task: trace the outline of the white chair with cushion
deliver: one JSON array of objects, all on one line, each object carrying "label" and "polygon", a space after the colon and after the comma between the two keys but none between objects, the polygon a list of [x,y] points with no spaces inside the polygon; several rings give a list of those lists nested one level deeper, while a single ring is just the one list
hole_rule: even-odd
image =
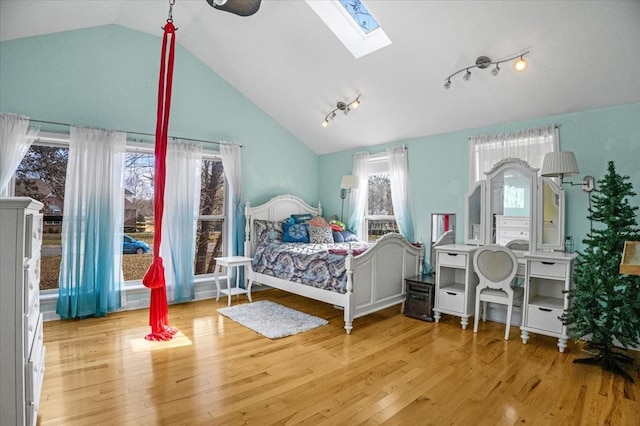
[{"label": "white chair with cushion", "polygon": [[513,288],[511,284],[516,274],[518,266],[517,258],[511,249],[501,245],[486,245],[478,249],[474,256],[473,262],[475,270],[479,278],[479,283],[476,288],[476,293],[474,327],[474,333],[477,333],[480,313],[480,302],[483,302],[483,321],[486,321],[487,302],[507,305],[505,340],[509,339],[512,312],[515,301],[522,300],[524,288]]}]

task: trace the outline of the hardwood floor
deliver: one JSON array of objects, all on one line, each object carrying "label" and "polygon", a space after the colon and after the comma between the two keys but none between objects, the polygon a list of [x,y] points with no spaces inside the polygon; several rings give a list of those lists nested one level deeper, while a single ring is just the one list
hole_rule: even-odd
[{"label": "hardwood floor", "polygon": [[170,306],[170,323],[181,332],[172,342],[148,342],[142,337],[149,332],[147,309],[111,314],[107,318],[45,322],[46,369],[39,414],[39,425],[262,425],[273,424],[350,425],[362,424],[417,425],[501,425],[524,424],[547,425],[639,425],[640,413],[640,352],[631,352],[637,363],[628,370],[636,381],[632,384],[595,366],[576,365],[571,362],[583,354],[572,342],[564,355],[557,352],[556,339],[532,334],[528,345],[522,344],[517,327],[512,328],[510,341],[503,341],[504,324],[482,323],[478,334],[460,328],[459,319],[446,316],[440,324],[424,322],[403,316],[396,307],[355,320],[352,336],[344,332],[341,312],[331,306],[275,290],[254,292],[254,300],[267,299],[330,320],[329,325],[289,337],[271,341],[218,314],[215,309],[226,305],[226,298]]}]

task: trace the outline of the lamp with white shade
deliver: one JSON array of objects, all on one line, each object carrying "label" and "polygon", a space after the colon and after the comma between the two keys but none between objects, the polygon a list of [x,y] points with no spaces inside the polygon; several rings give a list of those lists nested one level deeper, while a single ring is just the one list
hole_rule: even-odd
[{"label": "lamp with white shade", "polygon": [[591,192],[595,186],[595,182],[593,176],[585,176],[580,183],[576,183],[569,181],[564,181],[564,176],[573,176],[578,174],[579,170],[575,155],[572,151],[556,151],[545,154],[541,171],[541,176],[548,177],[559,177],[561,185],[566,183],[572,186],[580,185],[584,191]]},{"label": "lamp with white shade", "polygon": [[357,189],[359,186],[359,181],[358,176],[354,175],[343,175],[340,186],[340,196],[342,200],[341,221],[344,222],[344,216],[343,218],[344,208],[344,202],[348,192],[349,194],[352,189]]}]

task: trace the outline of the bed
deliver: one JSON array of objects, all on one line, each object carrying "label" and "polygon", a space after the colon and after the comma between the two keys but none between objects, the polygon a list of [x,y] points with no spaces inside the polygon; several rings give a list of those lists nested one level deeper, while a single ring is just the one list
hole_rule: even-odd
[{"label": "bed", "polygon": [[[405,278],[420,274],[423,253],[422,248],[414,246],[399,234],[386,234],[363,252],[365,244],[360,242],[331,246],[334,250],[327,256],[334,258],[342,256],[342,270],[333,276],[340,276],[344,285],[335,285],[330,288],[322,288],[288,279],[281,278],[272,273],[260,272],[253,267],[250,273],[253,284],[260,284],[331,304],[344,310],[344,329],[350,335],[354,319],[402,303],[405,298]],[[245,210],[246,222],[244,252],[245,256],[253,258],[253,266],[258,260],[255,253],[260,254],[263,242],[259,241],[256,226],[265,222],[277,223],[288,219],[292,215],[309,214],[315,217],[323,215],[321,205],[313,208],[297,197],[290,195],[280,195],[259,206],[252,207],[247,199]]]}]

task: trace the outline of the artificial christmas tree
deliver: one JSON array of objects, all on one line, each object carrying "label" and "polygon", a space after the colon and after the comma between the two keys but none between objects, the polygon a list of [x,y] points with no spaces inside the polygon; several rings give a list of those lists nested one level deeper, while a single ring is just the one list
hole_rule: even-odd
[{"label": "artificial christmas tree", "polygon": [[587,247],[578,259],[575,272],[575,287],[569,294],[571,305],[562,318],[567,326],[572,337],[587,339],[586,351],[592,354],[591,358],[574,360],[575,363],[595,364],[633,381],[632,377],[621,367],[621,363],[631,363],[633,359],[621,353],[616,344],[624,348],[637,345],[640,340],[640,276],[620,275],[619,270],[625,240],[640,240],[640,233],[635,214],[639,207],[630,205],[629,199],[636,195],[626,176],[617,175],[613,162],[609,162],[607,175],[598,184],[592,196],[592,205],[588,211],[592,229],[583,242]]}]

